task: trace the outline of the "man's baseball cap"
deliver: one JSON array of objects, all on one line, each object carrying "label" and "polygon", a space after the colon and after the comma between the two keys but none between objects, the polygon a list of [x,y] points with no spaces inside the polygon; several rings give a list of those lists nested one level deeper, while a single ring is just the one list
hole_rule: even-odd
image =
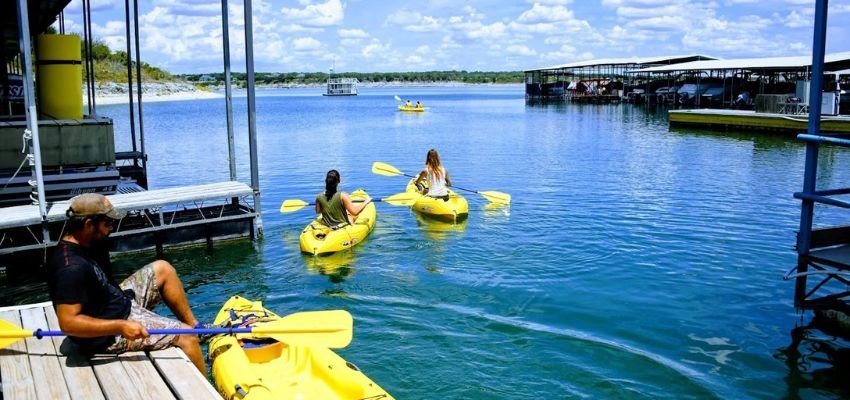
[{"label": "man's baseball cap", "polygon": [[86,193],[74,197],[71,200],[70,206],[67,212],[67,217],[92,217],[102,215],[114,219],[121,219],[127,214],[124,212],[118,212],[104,195],[96,193]]}]

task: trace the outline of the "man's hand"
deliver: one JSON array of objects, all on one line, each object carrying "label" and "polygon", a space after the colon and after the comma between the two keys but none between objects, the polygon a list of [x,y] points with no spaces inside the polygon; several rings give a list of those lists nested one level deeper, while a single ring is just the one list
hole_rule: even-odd
[{"label": "man's hand", "polygon": [[137,322],[127,320],[122,323],[121,329],[121,335],[125,338],[129,340],[133,340],[147,338],[149,335],[147,331],[143,325]]}]

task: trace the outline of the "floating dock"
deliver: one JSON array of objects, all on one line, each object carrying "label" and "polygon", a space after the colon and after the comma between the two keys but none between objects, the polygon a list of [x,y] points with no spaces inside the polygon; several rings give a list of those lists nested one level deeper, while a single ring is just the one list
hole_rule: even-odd
[{"label": "floating dock", "polygon": [[[689,110],[669,110],[669,126],[700,126],[710,128],[759,130],[787,132],[797,134],[807,130],[808,119],[807,115],[797,114],[764,113],[745,110],[713,109],[693,109]],[[850,134],[850,116],[822,116],[820,128],[822,132],[841,134]]]},{"label": "floating dock", "polygon": [[[116,194],[107,196],[115,207],[130,214],[116,225],[112,234],[111,252],[124,252],[154,249],[161,254],[164,247],[197,243],[211,243],[216,240],[244,237],[253,237],[255,218],[258,214],[249,203],[254,191],[246,184],[235,181]],[[47,207],[46,230],[43,225],[38,205],[24,205],[0,208],[0,260],[5,255],[30,251],[46,251],[56,245],[61,238],[67,217],[65,213],[69,206],[69,200],[49,203]]]},{"label": "floating dock", "polygon": [[[27,338],[0,350],[0,382],[3,400],[32,399],[130,399],[134,400],[151,399],[220,399],[222,398],[180,349],[172,347],[164,350],[148,352],[130,352],[118,355],[100,355],[90,358],[75,352],[72,345],[61,336],[41,339]],[[0,308],[0,318],[28,330],[44,329],[59,330],[58,320],[50,302],[35,304]]]}]

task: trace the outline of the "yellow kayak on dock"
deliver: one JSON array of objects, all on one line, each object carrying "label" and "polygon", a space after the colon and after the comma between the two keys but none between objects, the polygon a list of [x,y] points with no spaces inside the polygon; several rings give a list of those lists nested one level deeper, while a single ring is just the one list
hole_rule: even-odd
[{"label": "yellow kayak on dock", "polygon": [[[376,209],[374,203],[370,203],[357,217],[353,223],[335,227],[329,227],[322,222],[321,215],[304,228],[300,236],[300,248],[302,252],[317,255],[328,254],[351,248],[363,241],[372,231],[376,222]],[[367,193],[360,188],[349,195],[351,201],[365,200]]]},{"label": "yellow kayak on dock", "polygon": [[[216,388],[225,399],[258,400],[285,399],[321,400],[350,399],[394,399],[387,392],[361,372],[358,368],[327,348],[292,346],[269,338],[257,339],[248,334],[220,335],[211,339],[209,346],[209,356]],[[214,322],[218,326],[257,326],[279,320],[281,317],[263,307],[262,303],[248,300],[234,295],[223,305]]]},{"label": "yellow kayak on dock", "polygon": [[426,108],[422,107],[418,107],[418,108],[414,106],[408,107],[403,105],[399,105],[398,108],[399,111],[408,112],[424,112]]},{"label": "yellow kayak on dock", "polygon": [[428,217],[434,218],[442,221],[453,222],[457,222],[465,220],[468,216],[468,204],[466,199],[462,196],[449,189],[448,191],[449,197],[448,201],[424,195],[422,195],[415,187],[415,178],[409,181],[406,188],[406,192],[418,196],[412,206],[412,209]]}]

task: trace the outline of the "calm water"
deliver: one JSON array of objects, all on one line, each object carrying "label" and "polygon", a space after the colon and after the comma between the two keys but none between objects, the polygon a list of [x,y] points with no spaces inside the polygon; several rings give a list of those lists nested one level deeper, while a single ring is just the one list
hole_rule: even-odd
[{"label": "calm water", "polygon": [[[793,285],[781,277],[795,262],[794,243],[800,207],[791,194],[801,188],[805,146],[796,140],[767,135],[668,130],[665,113],[627,105],[526,105],[521,86],[506,87],[363,89],[358,97],[326,98],[317,90],[260,90],[257,109],[264,239],[166,253],[182,275],[197,315],[209,321],[231,293],[260,299],[277,312],[341,308],[355,315],[355,341],[340,353],[400,399],[637,398],[836,398],[849,393],[838,384],[847,373],[821,361],[811,343],[800,348],[805,358],[786,361],[783,352],[800,317],[793,307]],[[463,226],[442,225],[421,220],[406,208],[378,204],[378,223],[371,237],[352,253],[317,260],[298,253],[298,233],[313,215],[309,210],[284,215],[276,212],[283,199],[311,200],[323,187],[324,173],[332,167],[341,171],[343,190],[365,189],[378,198],[402,191],[406,178],[382,177],[369,172],[373,161],[389,162],[408,174],[418,171],[431,147],[437,148],[455,184],[468,189],[508,191],[515,199],[509,208],[487,208],[484,199],[469,193],[470,218]],[[144,109],[152,188],[228,180],[223,100],[147,103]],[[850,180],[850,154],[839,149],[823,149],[820,186],[837,187]],[[249,183],[244,93],[236,101],[239,179]],[[128,150],[126,106],[102,106],[99,113],[115,117],[118,149]],[[430,110],[420,115],[396,112],[393,96],[422,101]],[[40,285],[18,288],[20,301],[44,300]],[[819,209],[819,224],[845,223],[840,213]],[[144,255],[120,258],[124,274],[148,260]]]}]

